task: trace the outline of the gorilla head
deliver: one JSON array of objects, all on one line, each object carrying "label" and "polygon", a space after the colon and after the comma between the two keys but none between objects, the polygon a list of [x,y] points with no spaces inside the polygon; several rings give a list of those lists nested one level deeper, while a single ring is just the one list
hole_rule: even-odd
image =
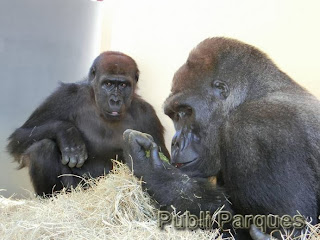
[{"label": "gorilla head", "polygon": [[136,83],[139,77],[139,71],[135,62],[132,58],[122,53],[110,51],[101,54],[95,59],[89,73],[89,80],[93,87],[95,99],[100,112],[103,117],[109,120],[119,120],[124,116],[126,111],[129,107],[135,90]]},{"label": "gorilla head", "polygon": [[203,41],[191,52],[187,60],[176,73],[173,79],[171,93],[167,99],[164,106],[165,113],[173,120],[176,131],[172,144],[171,163],[192,176],[207,177],[217,174],[221,168],[220,158],[215,157],[220,154],[222,141],[221,136],[221,125],[226,122],[226,118],[246,100],[253,100],[283,87],[291,80],[275,66],[267,56],[254,47],[235,40],[223,38],[211,38]]}]

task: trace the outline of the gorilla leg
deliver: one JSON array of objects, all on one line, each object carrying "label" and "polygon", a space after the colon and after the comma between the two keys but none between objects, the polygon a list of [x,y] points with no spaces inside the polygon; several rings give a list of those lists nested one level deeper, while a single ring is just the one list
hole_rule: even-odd
[{"label": "gorilla leg", "polygon": [[22,160],[22,164],[29,167],[29,172],[35,191],[38,195],[51,194],[55,191],[60,190],[64,187],[76,186],[79,180],[72,176],[65,176],[59,177],[60,175],[67,174],[72,174],[71,169],[61,163],[61,154],[55,142],[48,139],[44,139],[33,144],[27,149],[23,155]]}]

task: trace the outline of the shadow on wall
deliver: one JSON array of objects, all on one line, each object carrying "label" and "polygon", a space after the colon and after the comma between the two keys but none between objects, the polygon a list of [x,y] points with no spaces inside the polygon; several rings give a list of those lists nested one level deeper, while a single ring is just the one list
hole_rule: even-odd
[{"label": "shadow on wall", "polygon": [[30,182],[26,169],[16,171],[17,163],[13,163],[11,158],[6,151],[7,138],[14,130],[25,122],[33,110],[58,86],[58,82],[72,82],[80,80],[86,75],[92,61],[99,52],[100,44],[99,32],[100,28],[99,22],[100,8],[99,4],[86,0],[69,0],[41,1],[35,0],[23,1],[1,0],[0,7],[0,77],[1,81],[0,96],[0,106],[1,112],[0,121],[0,195],[7,197],[17,192],[17,197],[30,195],[25,189],[33,191]]}]

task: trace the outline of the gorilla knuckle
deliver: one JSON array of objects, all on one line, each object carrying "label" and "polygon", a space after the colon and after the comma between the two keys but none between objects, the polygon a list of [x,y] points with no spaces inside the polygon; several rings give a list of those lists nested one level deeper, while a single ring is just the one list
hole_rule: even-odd
[{"label": "gorilla knuckle", "polygon": [[134,131],[133,130],[129,132],[128,136],[129,142],[132,142],[136,137],[137,139],[138,134]]},{"label": "gorilla knuckle", "polygon": [[154,140],[152,136],[149,134],[145,133],[143,134],[145,138],[149,138],[148,139],[153,141]]}]

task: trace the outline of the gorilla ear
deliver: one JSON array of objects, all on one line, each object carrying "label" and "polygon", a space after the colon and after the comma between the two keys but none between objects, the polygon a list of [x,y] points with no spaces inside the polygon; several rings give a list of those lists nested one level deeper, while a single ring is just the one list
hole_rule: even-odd
[{"label": "gorilla ear", "polygon": [[221,81],[217,80],[213,82],[214,94],[214,95],[220,99],[225,99],[230,95],[230,91],[228,85],[225,83]]},{"label": "gorilla ear", "polygon": [[91,81],[95,78],[96,74],[96,69],[93,65],[90,69],[89,76],[89,81]]},{"label": "gorilla ear", "polygon": [[135,75],[135,79],[137,83],[139,79],[139,73],[140,75],[139,71],[138,69]]}]

